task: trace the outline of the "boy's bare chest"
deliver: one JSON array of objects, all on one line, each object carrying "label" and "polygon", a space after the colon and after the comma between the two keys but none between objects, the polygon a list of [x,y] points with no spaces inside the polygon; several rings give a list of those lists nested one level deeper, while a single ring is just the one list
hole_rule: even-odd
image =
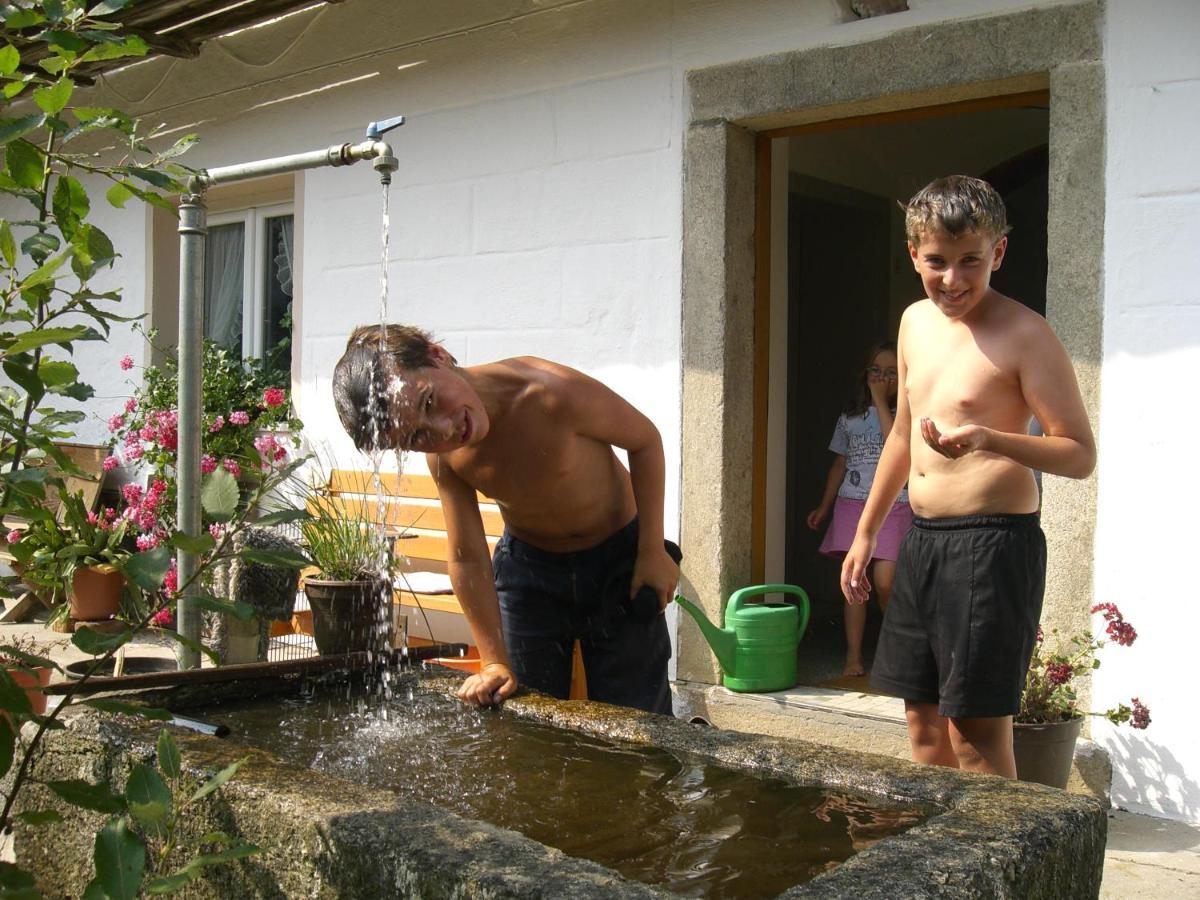
[{"label": "boy's bare chest", "polygon": [[981,420],[999,411],[1023,404],[1016,361],[1003,354],[986,351],[970,340],[942,339],[932,336],[932,340],[906,351],[906,378],[905,385],[910,411],[914,418],[929,416],[954,424]]}]

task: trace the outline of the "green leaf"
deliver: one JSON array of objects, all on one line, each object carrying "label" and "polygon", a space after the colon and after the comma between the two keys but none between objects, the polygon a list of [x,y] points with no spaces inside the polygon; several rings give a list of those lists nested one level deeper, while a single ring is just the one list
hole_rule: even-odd
[{"label": "green leaf", "polygon": [[129,5],[130,0],[106,0],[93,7],[88,11],[88,15],[92,17],[100,17],[110,15],[123,9]]},{"label": "green leaf", "polygon": [[[24,279],[18,288],[23,291],[43,283],[52,281],[56,272],[71,255],[69,249],[51,258]],[[41,336],[41,331],[27,333],[25,337],[34,342],[21,349],[30,349],[48,343],[56,343],[60,340],[55,338],[39,341],[35,340]],[[60,334],[78,331],[80,326],[72,328],[45,329],[45,331]]]},{"label": "green leaf", "polygon": [[45,114],[36,114],[13,119],[0,118],[0,143],[7,143],[28,133],[40,127],[45,121]]},{"label": "green leaf", "polygon": [[36,889],[36,883],[32,874],[9,862],[0,862],[0,892],[0,896],[8,900],[41,900],[41,894]]},{"label": "green leaf", "polygon": [[160,633],[172,639],[181,645],[208,658],[213,662],[219,664],[220,660],[216,653],[210,648],[199,641],[195,641],[182,635],[175,631],[167,629],[161,629]]},{"label": "green leaf", "polygon": [[[61,30],[49,30],[43,33],[42,37],[48,44],[61,50],[70,55],[75,54],[88,49],[88,42],[72,32]],[[43,0],[47,7],[55,0]]]},{"label": "green leaf", "polygon": [[111,264],[117,255],[107,235],[98,228],[89,224],[80,224],[76,232],[72,244],[74,255],[71,268],[82,281],[86,281],[100,268]]},{"label": "green leaf", "polygon": [[39,265],[60,247],[60,242],[57,237],[47,232],[36,232],[21,241],[21,250],[35,260]]},{"label": "green leaf", "polygon": [[10,268],[15,268],[17,259],[16,254],[17,250],[14,238],[10,227],[8,221],[0,221],[0,255],[2,255],[5,262]]},{"label": "green leaf", "polygon": [[64,76],[49,87],[41,87],[34,90],[33,97],[36,104],[48,115],[57,115],[66,105],[69,101],[74,89],[74,84],[69,77]]},{"label": "green leaf", "polygon": [[311,560],[303,554],[294,551],[280,550],[269,550],[245,548],[238,554],[241,558],[269,566],[288,569],[301,569],[312,564]]},{"label": "green leaf", "polygon": [[[24,352],[49,344],[69,345],[72,341],[97,339],[101,336],[88,326],[80,326],[41,328],[27,332],[17,337],[6,351],[6,355]],[[53,265],[53,260],[41,268],[45,269]],[[66,258],[64,253],[55,259]]]},{"label": "green leaf", "polygon": [[142,703],[130,702],[104,698],[84,700],[82,704],[110,714],[120,714],[136,716],[157,721],[171,721],[174,717],[168,710],[146,706]]},{"label": "green leaf", "polygon": [[34,9],[23,9],[12,4],[5,4],[0,8],[0,12],[8,29],[15,30],[27,28],[45,22],[45,17],[38,11]]},{"label": "green leaf", "polygon": [[0,778],[7,774],[11,767],[14,757],[14,750],[16,737],[9,716],[1,716],[0,721]]},{"label": "green leaf", "polygon": [[255,521],[255,525],[261,527],[268,527],[302,521],[310,520],[313,516],[305,509],[281,509],[269,513],[260,517]]},{"label": "green leaf", "polygon": [[27,86],[29,82],[25,80],[19,80],[6,82],[1,90],[4,98],[10,100],[22,93]]},{"label": "green leaf", "polygon": [[7,357],[3,362],[2,367],[7,376],[27,393],[34,404],[39,403],[45,393],[45,389],[38,375],[31,370],[29,366]]},{"label": "green leaf", "polygon": [[160,189],[171,191],[177,189],[177,183],[168,175],[160,171],[146,167],[134,166],[129,169],[130,174]]},{"label": "green leaf", "polygon": [[165,728],[160,730],[157,742],[157,752],[158,764],[164,775],[170,779],[175,780],[180,779],[182,770],[181,756],[173,736],[169,730]]},{"label": "green leaf", "polygon": [[81,61],[93,61],[108,60],[132,56],[145,56],[149,51],[149,46],[141,37],[130,35],[119,41],[99,44],[93,47],[81,56]]},{"label": "green leaf", "polygon": [[0,50],[0,75],[7,76],[15,72],[20,62],[20,54],[18,50],[9,43],[6,43]]},{"label": "green leaf", "polygon": [[233,475],[223,468],[218,468],[203,479],[201,490],[201,505],[205,513],[218,522],[228,521],[235,514],[240,498],[240,494],[236,480]]},{"label": "green leaf", "polygon": [[177,549],[197,555],[203,555],[214,549],[216,542],[212,535],[206,532],[196,537],[189,536],[176,530],[170,538],[170,544]]},{"label": "green leaf", "polygon": [[125,203],[135,195],[135,192],[128,187],[125,182],[117,182],[110,187],[106,194],[106,198],[111,205],[118,208],[124,208]]},{"label": "green leaf", "polygon": [[189,803],[194,802],[216,791],[236,774],[238,768],[248,760],[249,755],[236,761],[215,774],[190,797]]},{"label": "green leaf", "polygon": [[227,863],[261,853],[261,848],[250,844],[240,844],[215,853],[197,855],[182,869],[173,875],[153,880],[146,885],[145,889],[148,894],[171,893],[200,876],[204,867]]},{"label": "green leaf", "polygon": [[39,363],[38,370],[38,376],[44,385],[48,387],[57,387],[73,383],[78,379],[79,373],[77,368],[72,362],[52,360],[43,358]]},{"label": "green leaf", "polygon": [[172,875],[153,879],[145,885],[145,892],[153,895],[173,893],[189,883],[199,877],[200,871],[186,868]]},{"label": "green leaf", "polygon": [[115,634],[104,634],[87,627],[78,629],[72,634],[71,643],[86,654],[96,656],[102,655],[127,643],[132,639],[132,631],[127,627]]},{"label": "green leaf", "polygon": [[137,823],[146,828],[161,831],[167,823],[172,811],[172,794],[156,769],[144,763],[140,763],[131,772],[126,786],[125,797],[129,813]]},{"label": "green leaf", "polygon": [[19,186],[35,190],[40,189],[45,169],[44,158],[38,149],[27,140],[11,140],[6,147],[5,154],[8,173]]},{"label": "green leaf", "polygon": [[123,799],[112,794],[107,784],[95,784],[79,779],[46,782],[46,786],[57,795],[72,805],[100,813],[118,813],[124,811],[125,806]]},{"label": "green leaf", "polygon": [[167,545],[161,545],[150,550],[134,554],[123,563],[122,569],[128,580],[147,593],[154,593],[161,589],[172,559],[172,548]]},{"label": "green leaf", "polygon": [[53,195],[52,210],[64,235],[69,241],[79,224],[87,215],[90,210],[90,203],[86,191],[77,179],[65,175],[59,177]]},{"label": "green leaf", "polygon": [[93,854],[97,881],[111,900],[134,900],[140,891],[144,873],[146,849],[142,838],[129,829],[123,818],[114,818],[97,834]]},{"label": "green leaf", "polygon": [[0,670],[0,709],[20,715],[28,716],[32,714],[32,708],[28,697],[24,689],[18,685],[7,671]]}]

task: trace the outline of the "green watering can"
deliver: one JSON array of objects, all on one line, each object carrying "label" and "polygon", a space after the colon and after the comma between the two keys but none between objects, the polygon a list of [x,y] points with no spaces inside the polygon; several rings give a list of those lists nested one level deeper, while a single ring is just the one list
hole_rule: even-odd
[{"label": "green watering can", "polygon": [[[797,647],[809,621],[809,599],[802,587],[786,584],[769,584],[742,588],[732,594],[725,611],[725,629],[717,628],[691,601],[677,595],[675,601],[694,618],[718,659],[724,672],[723,683],[726,688],[740,692],[769,692],[791,688],[797,683]],[[798,606],[791,603],[744,603],[748,598],[775,593],[791,594],[798,598]]]}]

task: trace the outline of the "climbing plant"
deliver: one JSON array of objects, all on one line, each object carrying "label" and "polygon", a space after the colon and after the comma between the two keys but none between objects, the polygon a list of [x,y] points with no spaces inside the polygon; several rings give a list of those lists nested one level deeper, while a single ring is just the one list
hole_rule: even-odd
[{"label": "climbing plant", "polygon": [[[0,4],[0,264],[0,366],[8,382],[0,386],[0,514],[5,520],[53,526],[54,516],[45,506],[48,490],[65,490],[59,473],[82,474],[58,446],[84,417],[77,404],[94,395],[72,358],[82,342],[106,341],[113,326],[137,318],[120,312],[121,291],[97,285],[119,254],[92,215],[97,198],[119,208],[131,202],[146,202],[174,212],[173,198],[189,173],[177,160],[195,140],[191,134],[168,142],[119,109],[88,105],[82,95],[99,65],[147,54],[146,41],[125,32],[113,18],[131,0],[21,0]],[[232,776],[235,766],[191,785],[168,732],[159,737],[157,763],[137,765],[120,791],[107,784],[65,781],[47,783],[58,799],[108,816],[94,843],[95,876],[83,896],[121,898],[176,890],[204,869],[257,851],[251,846],[214,833],[190,855],[177,839],[180,818]],[[121,566],[132,588],[143,596],[145,616],[114,635],[79,629],[72,638],[76,646],[97,658],[93,668],[50,714],[36,714],[16,676],[42,666],[57,668],[52,660],[0,645],[0,777],[4,778],[0,830],[7,834],[16,820],[31,828],[52,828],[62,820],[56,808],[30,809],[17,801],[29,782],[42,739],[74,702],[86,680],[169,606],[187,585],[171,582],[173,552],[180,548],[216,561],[226,555],[238,528],[238,487],[229,473],[219,469],[207,476],[201,496],[209,518],[228,524],[219,537],[172,534],[170,540],[140,552],[132,547]],[[34,874],[23,870],[18,862],[0,862],[0,897],[37,897]],[[133,704],[84,700],[98,710],[161,719],[169,715]],[[247,618],[253,610],[199,594],[198,605]],[[290,474],[296,464],[282,467],[259,485],[263,494]]]}]

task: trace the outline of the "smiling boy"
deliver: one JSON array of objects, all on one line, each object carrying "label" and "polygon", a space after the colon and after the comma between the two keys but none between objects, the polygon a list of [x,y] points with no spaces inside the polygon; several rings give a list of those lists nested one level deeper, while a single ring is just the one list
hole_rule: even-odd
[{"label": "smiling boy", "polygon": [[[1008,248],[1006,214],[1001,198],[988,183],[961,175],[933,181],[912,198],[905,213],[910,255],[928,296],[904,311],[898,338],[899,395],[894,425],[886,442],[853,545],[843,561],[842,590],[849,602],[865,603],[871,587],[865,573],[880,526],[906,480],[916,520],[900,550],[895,583],[881,633],[872,678],[875,688],[903,698],[914,760],[1015,777],[1011,732],[1040,616],[1045,578],[1045,541],[1038,522],[1039,496],[1033,469],[1079,479],[1092,473],[1096,447],[1069,357],[1043,317],[989,286]],[[1027,434],[1032,415],[1042,424],[1044,437]]]},{"label": "smiling boy", "polygon": [[[391,325],[356,328],[334,373],[333,393],[341,421],[359,449],[395,448],[424,452],[442,502],[450,546],[449,575],[481,655],[481,671],[464,682],[458,696],[474,705],[493,705],[512,695],[519,681],[563,699],[569,691],[573,641],[580,639],[590,699],[671,714],[667,670],[671,648],[663,615],[642,621],[626,602],[645,584],[657,594],[660,613],[670,599],[680,573],[663,540],[664,458],[660,436],[652,422],[606,386],[568,367],[528,356],[461,368],[445,348],[414,327]],[[475,491],[495,499],[506,527],[493,556],[488,551]],[[613,447],[628,451],[629,470],[618,460]]]}]

